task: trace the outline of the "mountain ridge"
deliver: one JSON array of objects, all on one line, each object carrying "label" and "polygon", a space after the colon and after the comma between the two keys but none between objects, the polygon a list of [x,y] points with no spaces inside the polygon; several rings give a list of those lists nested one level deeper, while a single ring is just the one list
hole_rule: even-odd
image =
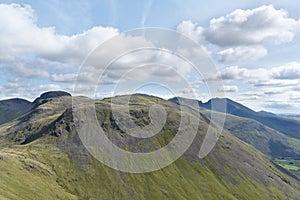
[{"label": "mountain ridge", "polygon": [[[201,102],[203,101],[193,100],[198,102],[198,106],[207,109],[211,110],[212,104],[215,106],[214,111],[226,113],[241,117],[253,119],[267,126],[285,134],[290,137],[297,138],[295,139],[300,139],[300,122],[296,120],[281,117],[277,115],[273,115],[269,113],[267,115],[266,111],[261,112],[257,112],[245,106],[230,99],[226,98],[214,98],[205,103]],[[190,99],[186,99],[182,97],[175,97],[168,100],[177,103],[179,102],[178,98],[179,99],[184,102],[192,101]],[[226,109],[223,108],[225,104]]]},{"label": "mountain ridge", "polygon": [[[200,116],[200,124],[198,133],[193,143],[185,154],[171,165],[158,171],[142,174],[132,174],[115,171],[96,160],[85,150],[80,140],[72,117],[71,102],[71,96],[60,96],[37,106],[24,116],[0,127],[0,142],[3,142],[4,147],[0,147],[0,171],[7,171],[10,175],[0,173],[0,188],[1,194],[4,198],[15,199],[20,195],[27,199],[40,198],[43,193],[50,199],[187,199],[255,199],[259,198],[268,199],[291,199],[298,200],[300,195],[299,181],[279,170],[275,164],[253,147],[242,142],[228,132],[224,132],[212,152],[204,159],[199,159],[198,152],[208,127],[207,120]],[[131,151],[150,150],[164,146],[173,138],[180,123],[180,107],[175,103],[159,99],[159,103],[165,108],[168,115],[166,125],[156,137],[149,141],[135,139],[120,130],[113,118],[109,104],[113,102],[121,102],[122,96],[113,99],[95,100],[95,106],[99,123],[109,138],[119,146]],[[129,102],[132,119],[140,126],[145,126],[148,122],[149,106],[157,104],[157,98],[144,95],[133,95]],[[26,177],[26,184],[20,184],[13,181],[19,177]],[[21,143],[35,134],[40,134],[25,143]],[[197,117],[195,111],[190,110],[190,117]],[[187,124],[186,131],[188,134],[190,130]],[[45,188],[45,180],[50,186]],[[28,183],[32,187],[27,187]],[[9,145],[5,146],[6,141]]]},{"label": "mountain ridge", "polygon": [[19,117],[20,117],[31,110],[32,108],[36,107],[41,104],[45,103],[50,100],[49,99],[53,98],[57,98],[65,96],[67,96],[71,97],[71,94],[67,92],[63,91],[47,91],[49,92],[44,92],[38,97],[33,101],[31,102],[25,99],[19,98],[14,98],[2,100],[0,100],[0,125],[8,122]]}]

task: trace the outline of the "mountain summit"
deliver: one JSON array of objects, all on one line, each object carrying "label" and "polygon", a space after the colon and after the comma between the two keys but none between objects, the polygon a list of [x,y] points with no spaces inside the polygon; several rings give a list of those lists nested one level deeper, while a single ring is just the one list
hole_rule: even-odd
[{"label": "mountain summit", "polygon": [[56,98],[67,96],[71,96],[71,94],[67,92],[63,91],[50,91],[48,92],[42,93],[38,98],[34,100],[33,104],[36,105],[43,103],[47,101],[47,99]]},{"label": "mountain summit", "polygon": [[63,91],[51,91],[43,93],[42,93],[39,98],[41,99],[54,98],[65,96],[71,96],[71,94],[67,92]]}]

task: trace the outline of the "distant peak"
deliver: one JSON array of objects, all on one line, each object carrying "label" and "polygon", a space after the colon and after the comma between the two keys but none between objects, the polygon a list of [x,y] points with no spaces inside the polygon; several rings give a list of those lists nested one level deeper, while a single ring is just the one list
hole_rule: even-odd
[{"label": "distant peak", "polygon": [[13,98],[11,99],[1,100],[0,103],[0,109],[2,108],[6,109],[15,110],[25,110],[31,106],[31,102],[28,101],[24,99],[18,98]]},{"label": "distant peak", "polygon": [[174,102],[177,101],[199,101],[197,102],[202,103],[202,101],[197,99],[188,98],[184,97],[176,96],[167,100]]},{"label": "distant peak", "polygon": [[19,103],[26,103],[30,104],[31,102],[27,100],[20,98],[12,98],[10,99],[5,99],[0,101],[0,103],[14,102]]},{"label": "distant peak", "polygon": [[264,110],[258,112],[258,113],[268,116],[277,116],[277,115],[271,112],[263,111]]},{"label": "distant peak", "polygon": [[33,106],[37,106],[43,104],[49,100],[47,99],[56,98],[67,96],[71,96],[71,94],[67,92],[63,91],[50,91],[48,92],[42,93],[38,98],[34,100],[33,104],[35,105]]},{"label": "distant peak", "polygon": [[41,99],[54,98],[65,96],[71,96],[71,94],[67,92],[63,91],[48,91],[50,92],[46,92],[42,94],[41,94],[39,98]]},{"label": "distant peak", "polygon": [[234,101],[228,98],[224,98],[216,97],[209,100],[210,101],[227,101],[234,102]]}]

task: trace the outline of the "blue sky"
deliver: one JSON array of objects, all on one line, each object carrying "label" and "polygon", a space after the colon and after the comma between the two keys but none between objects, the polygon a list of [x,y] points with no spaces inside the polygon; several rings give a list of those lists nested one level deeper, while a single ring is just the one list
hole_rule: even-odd
[{"label": "blue sky", "polygon": [[[0,91],[0,98],[22,97],[31,100],[44,91],[62,89],[72,92],[74,78],[82,61],[97,45],[122,32],[137,28],[148,27],[158,27],[179,31],[202,45],[211,56],[219,71],[219,75],[224,81],[224,91],[229,98],[245,104],[256,110],[266,110],[278,113],[300,113],[300,60],[299,53],[300,45],[299,28],[300,9],[298,2],[290,0],[266,1],[259,0],[243,1],[238,0],[222,1],[172,0],[160,1],[156,0],[106,1],[68,1],[51,0],[47,1],[1,1],[0,12],[0,66],[1,72]],[[192,92],[198,94],[197,98],[206,101],[209,97],[196,85]],[[172,95],[155,86],[152,93],[166,98]],[[99,96],[110,95],[114,84],[108,84]],[[184,88],[176,93],[189,97],[189,91]],[[151,89],[147,88],[147,92],[151,93]]]}]

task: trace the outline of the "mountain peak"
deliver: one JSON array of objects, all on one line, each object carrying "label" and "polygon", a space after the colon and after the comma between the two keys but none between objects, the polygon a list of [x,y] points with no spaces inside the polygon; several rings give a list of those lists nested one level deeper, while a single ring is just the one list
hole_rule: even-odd
[{"label": "mountain peak", "polygon": [[218,110],[215,111],[230,113],[230,114],[234,114],[241,111],[244,113],[251,114],[255,114],[256,112],[240,103],[239,103],[228,98],[212,98],[214,99],[210,99],[206,104],[205,102],[205,108],[210,109],[211,109],[212,103],[212,102],[216,105],[221,104],[222,106],[222,104],[226,106],[226,111],[216,109]]},{"label": "mountain peak", "polygon": [[55,98],[65,96],[71,96],[71,94],[67,92],[63,91],[51,91],[43,93],[42,93],[39,98],[42,99]]},{"label": "mountain peak", "polygon": [[63,91],[47,91],[49,92],[42,93],[38,98],[34,100],[33,105],[36,106],[43,104],[49,100],[47,99],[56,98],[69,96],[70,98],[71,94],[70,93]]},{"label": "mountain peak", "polygon": [[13,98],[11,99],[1,100],[0,103],[0,107],[2,107],[8,109],[15,109],[17,110],[21,108],[29,106],[32,103],[24,99],[18,98]]},{"label": "mountain peak", "polygon": [[14,99],[1,100],[0,103],[0,114],[1,112],[0,119],[0,125],[10,121],[20,116],[30,110],[32,106],[30,102],[24,99],[16,98],[12,98]]}]

